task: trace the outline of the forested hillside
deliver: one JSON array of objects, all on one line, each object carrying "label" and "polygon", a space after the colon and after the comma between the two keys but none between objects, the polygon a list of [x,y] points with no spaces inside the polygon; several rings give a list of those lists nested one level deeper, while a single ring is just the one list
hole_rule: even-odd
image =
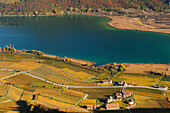
[{"label": "forested hillside", "polygon": [[143,10],[148,11],[150,10],[160,12],[170,12],[170,0],[20,0],[22,1],[14,0],[0,0],[0,13],[3,15],[10,15],[14,14],[23,15],[27,14],[30,15],[45,15],[50,12],[51,13],[55,14],[56,13],[62,13],[66,11],[85,12],[95,12],[106,11],[108,12],[113,11],[117,11],[121,9],[121,8],[125,9],[129,9],[129,8],[137,10]]}]

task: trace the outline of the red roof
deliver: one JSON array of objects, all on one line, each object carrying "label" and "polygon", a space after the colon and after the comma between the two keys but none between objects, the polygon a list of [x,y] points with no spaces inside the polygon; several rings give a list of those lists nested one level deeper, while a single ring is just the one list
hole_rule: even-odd
[{"label": "red roof", "polygon": [[107,79],[101,81],[105,82],[109,82],[113,80],[105,80]]},{"label": "red roof", "polygon": [[160,88],[167,88],[167,86],[165,85],[159,85]]},{"label": "red roof", "polygon": [[132,94],[132,92],[128,91],[124,91],[123,94],[125,96],[131,96]]}]

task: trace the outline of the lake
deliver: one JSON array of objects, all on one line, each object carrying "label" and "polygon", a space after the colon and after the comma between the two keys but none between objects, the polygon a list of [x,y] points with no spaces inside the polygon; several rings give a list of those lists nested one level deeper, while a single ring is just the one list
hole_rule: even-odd
[{"label": "lake", "polygon": [[14,44],[16,49],[24,50],[23,49],[29,50],[33,49],[42,51],[45,53],[60,56],[65,56],[73,58],[82,59],[92,61],[98,64],[103,64],[116,62],[119,63],[170,63],[170,34],[165,34],[148,32],[127,30],[121,30],[109,27],[107,24],[110,20],[110,19],[102,17],[89,16],[85,15],[65,15],[61,16],[57,16],[37,17],[0,17],[0,46],[3,47],[8,43]]}]

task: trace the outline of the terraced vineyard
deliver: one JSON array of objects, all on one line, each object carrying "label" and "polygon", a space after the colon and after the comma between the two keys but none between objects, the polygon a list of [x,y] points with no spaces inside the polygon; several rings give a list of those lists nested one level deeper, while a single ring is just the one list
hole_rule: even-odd
[{"label": "terraced vineyard", "polygon": [[68,104],[64,103],[51,99],[50,99],[46,97],[41,96],[37,97],[40,99],[37,101],[39,103],[46,104],[52,107],[53,106],[55,108],[61,110],[59,111],[72,112],[89,112],[87,110],[80,107]]},{"label": "terraced vineyard", "polygon": [[162,92],[161,90],[148,89],[144,88],[128,88],[130,87],[126,88],[126,91],[132,91],[134,94],[139,95],[151,97],[160,98],[165,98],[165,97]]},{"label": "terraced vineyard", "polygon": [[82,106],[92,105],[96,105],[96,99],[83,99],[79,105]]},{"label": "terraced vineyard", "polygon": [[70,88],[73,90],[83,92],[89,94],[88,99],[96,99],[101,98],[105,99],[108,98],[109,95],[112,95],[121,91],[121,88]]},{"label": "terraced vineyard", "polygon": [[96,76],[96,75],[100,74],[100,72],[91,70],[90,69],[86,69],[82,67],[72,64],[67,62],[59,61],[45,60],[43,63],[51,65],[52,64],[56,67],[61,69],[66,68],[67,68],[74,71],[79,72],[81,71],[86,73],[90,75]]},{"label": "terraced vineyard", "polygon": [[30,76],[22,73],[22,74],[17,75],[9,78],[5,79],[7,81],[15,84],[15,85],[20,87],[25,90],[29,90],[30,89],[30,85],[35,82],[41,82],[45,83],[45,81],[40,80],[36,78]]},{"label": "terraced vineyard", "polygon": [[9,68],[9,66],[14,64],[17,63],[19,62],[15,62],[11,61],[12,62],[8,61],[0,61],[0,68]]},{"label": "terraced vineyard", "polygon": [[166,96],[167,94],[167,96],[170,103],[170,91],[165,91]]},{"label": "terraced vineyard", "polygon": [[73,75],[81,79],[87,79],[95,77],[91,75],[81,71],[79,72],[74,71],[67,68],[63,68],[64,71],[68,72]]},{"label": "terraced vineyard", "polygon": [[0,86],[0,96],[3,95],[5,95],[9,87],[10,86],[6,85],[4,86]]},{"label": "terraced vineyard", "polygon": [[0,70],[0,79],[6,77],[13,74],[11,73],[13,72],[8,71]]},{"label": "terraced vineyard", "polygon": [[79,102],[85,95],[85,93],[80,92],[66,89],[64,90],[58,95],[53,97],[53,98],[62,102],[68,103],[71,104],[75,104]]},{"label": "terraced vineyard", "polygon": [[21,95],[23,92],[23,90],[15,87],[14,86],[10,86],[10,87],[6,96],[13,100],[14,101],[18,101],[20,99]]},{"label": "terraced vineyard", "polygon": [[0,103],[0,109],[14,110],[19,110],[18,107],[19,109],[19,105],[16,104],[18,103],[11,101],[10,102]]},{"label": "terraced vineyard", "polygon": [[8,68],[17,70],[24,71],[30,70],[38,67],[42,65],[42,64],[34,62],[26,61],[21,61],[23,62],[14,63],[16,64],[11,64]]},{"label": "terraced vineyard", "polygon": [[157,86],[162,85],[168,85],[166,86],[170,87],[170,76],[167,76],[163,77],[161,81],[156,84]]},{"label": "terraced vineyard", "polygon": [[95,78],[100,79],[106,78],[110,77],[110,73],[109,72],[105,72],[100,74]]},{"label": "terraced vineyard", "polygon": [[39,87],[35,87],[32,89],[36,91],[34,91],[35,94],[39,94],[51,96],[55,96],[59,94],[59,92],[60,94],[62,89],[52,88],[45,88],[47,87],[43,88]]},{"label": "terraced vineyard", "polygon": [[3,102],[9,100],[11,99],[5,96],[2,97],[0,97],[0,102]]},{"label": "terraced vineyard", "polygon": [[64,71],[54,67],[46,65],[44,65],[40,67],[30,71],[29,73],[30,73],[39,77],[44,78],[53,82],[61,84],[66,84],[72,82],[81,82],[83,81],[66,73]]},{"label": "terraced vineyard", "polygon": [[124,73],[122,74],[121,74],[115,78],[114,77],[113,81],[117,82],[121,80],[122,81],[126,81],[126,83],[134,85],[145,86],[154,86],[152,85],[160,79],[160,76],[153,75],[155,76],[150,75],[138,74]]}]

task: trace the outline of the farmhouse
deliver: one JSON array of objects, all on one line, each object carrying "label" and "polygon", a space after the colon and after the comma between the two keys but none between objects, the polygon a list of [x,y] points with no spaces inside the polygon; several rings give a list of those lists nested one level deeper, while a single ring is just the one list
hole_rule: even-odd
[{"label": "farmhouse", "polygon": [[100,105],[87,105],[87,109],[90,110],[94,110],[100,107]]},{"label": "farmhouse", "polygon": [[107,99],[107,103],[109,103],[113,101],[122,100],[123,99],[122,94],[123,93],[116,93],[115,96],[109,96],[111,97]]},{"label": "farmhouse", "polygon": [[119,81],[118,84],[119,85],[123,85],[124,82],[123,81]]},{"label": "farmhouse", "polygon": [[108,80],[105,79],[101,81],[106,84],[111,83],[112,84],[113,83],[112,80]]},{"label": "farmhouse", "polygon": [[109,103],[113,101],[116,101],[115,97],[111,96],[109,96],[111,97],[107,99],[107,103]]},{"label": "farmhouse", "polygon": [[159,85],[159,89],[166,90],[169,88],[165,85]]},{"label": "farmhouse", "polygon": [[107,110],[119,109],[120,108],[119,103],[115,103],[113,104],[107,104],[106,107]]},{"label": "farmhouse", "polygon": [[133,93],[129,91],[124,91],[123,93],[123,97],[126,98],[127,98],[131,97]]},{"label": "farmhouse", "polygon": [[122,93],[116,93],[116,94],[115,97],[116,95],[116,100],[122,100]]}]

